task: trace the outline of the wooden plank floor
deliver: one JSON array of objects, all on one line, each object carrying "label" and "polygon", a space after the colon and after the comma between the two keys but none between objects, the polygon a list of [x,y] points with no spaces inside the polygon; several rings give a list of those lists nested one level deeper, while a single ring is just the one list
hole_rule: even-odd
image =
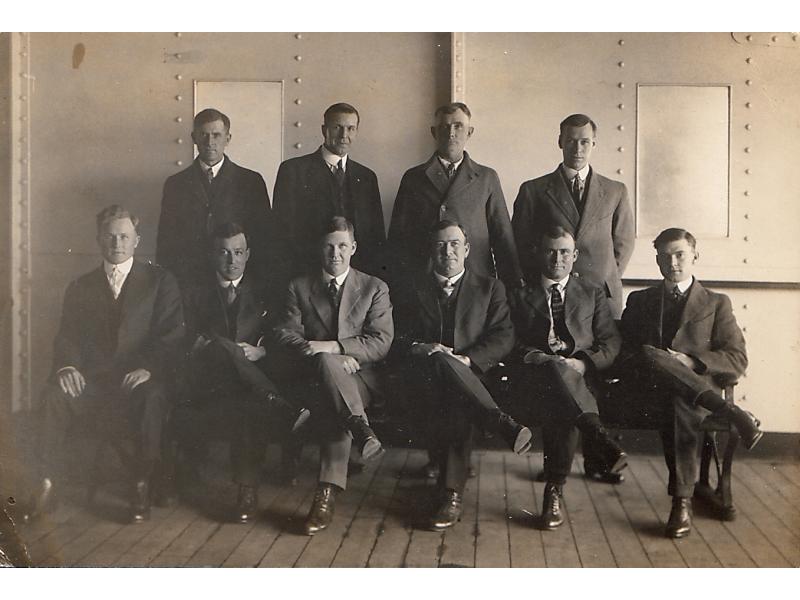
[{"label": "wooden plank floor", "polygon": [[[557,531],[541,531],[536,527],[544,484],[533,481],[543,462],[539,453],[521,457],[497,450],[476,451],[473,460],[478,475],[466,484],[462,522],[446,532],[428,532],[421,526],[433,503],[435,487],[418,474],[427,457],[422,450],[390,449],[380,460],[350,478],[348,490],[338,497],[335,519],[330,529],[310,538],[297,533],[311,502],[315,485],[316,451],[306,448],[299,485],[291,488],[265,482],[260,488],[260,514],[257,522],[245,525],[224,522],[225,511],[235,503],[236,489],[227,479],[225,453],[214,453],[201,482],[194,484],[179,507],[153,509],[151,521],[140,525],[124,524],[125,488],[119,482],[106,485],[91,508],[84,503],[85,489],[65,489],[59,509],[45,519],[19,529],[37,566],[423,567],[800,567],[800,469],[796,462],[769,462],[740,456],[734,466],[734,496],[739,516],[734,522],[720,522],[698,509],[690,537],[680,540],[665,539],[662,533],[671,502],[666,494],[666,471],[661,456],[633,455],[624,484],[613,486],[583,479],[578,456],[564,494],[566,521]],[[277,449],[270,448],[264,481],[278,465]]]}]

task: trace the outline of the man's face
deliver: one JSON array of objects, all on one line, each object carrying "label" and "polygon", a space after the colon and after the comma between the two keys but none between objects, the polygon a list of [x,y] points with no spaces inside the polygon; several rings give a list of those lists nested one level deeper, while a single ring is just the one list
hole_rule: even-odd
[{"label": "man's face", "polygon": [[345,272],[350,264],[351,258],[356,250],[356,243],[350,233],[346,231],[336,231],[328,234],[323,238],[321,247],[323,266],[324,270],[330,275],[335,277]]},{"label": "man's face", "polygon": [[97,239],[103,257],[109,264],[119,264],[124,262],[133,256],[140,239],[131,220],[127,218],[121,219],[114,219],[105,223],[102,227],[98,234]]},{"label": "man's face", "polygon": [[356,114],[348,113],[335,113],[330,115],[322,126],[322,132],[325,147],[331,152],[339,156],[343,156],[348,155],[352,144],[356,138],[358,131],[358,118]]},{"label": "man's face", "polygon": [[236,280],[244,274],[245,268],[250,255],[250,251],[244,234],[238,234],[230,238],[216,238],[213,243],[212,255],[214,266],[218,274],[224,279],[230,281]]},{"label": "man's face", "polygon": [[461,110],[457,109],[454,113],[450,114],[439,113],[435,126],[431,127],[431,132],[437,144],[437,153],[451,162],[456,162],[462,158],[464,149],[474,130],[470,125],[469,117]]},{"label": "man's face", "polygon": [[567,235],[554,239],[544,235],[540,241],[537,253],[539,257],[541,272],[547,278],[555,281],[559,281],[571,273],[574,261],[577,259],[578,251],[575,246],[574,239]]},{"label": "man's face", "polygon": [[205,123],[193,130],[191,136],[197,148],[199,157],[205,164],[212,166],[218,163],[223,157],[225,149],[232,138],[221,119],[216,121]]},{"label": "man's face", "polygon": [[656,261],[663,277],[668,281],[672,283],[678,283],[686,280],[692,277],[694,270],[694,266],[699,256],[686,239],[666,243],[661,245],[657,250]]},{"label": "man's face", "polygon": [[470,247],[459,227],[451,226],[436,232],[431,241],[431,256],[435,272],[445,277],[451,277],[461,272],[464,268],[465,260],[469,253]]},{"label": "man's face", "polygon": [[596,141],[591,124],[588,123],[581,127],[567,126],[560,135],[558,141],[559,147],[562,151],[564,165],[575,170],[579,170],[588,164],[591,154],[596,145]]}]

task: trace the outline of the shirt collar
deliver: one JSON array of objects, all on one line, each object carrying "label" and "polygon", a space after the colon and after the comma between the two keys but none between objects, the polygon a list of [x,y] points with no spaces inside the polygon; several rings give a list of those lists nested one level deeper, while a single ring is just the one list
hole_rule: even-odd
[{"label": "shirt collar", "polygon": [[107,276],[111,275],[113,269],[116,267],[119,272],[126,276],[128,275],[132,267],[133,263],[133,257],[131,257],[123,262],[115,265],[108,262],[104,260],[104,270]]},{"label": "shirt collar", "polygon": [[446,171],[448,165],[452,164],[455,172],[457,170],[464,159],[465,154],[462,154],[462,158],[456,162],[452,162],[442,157],[437,153],[436,155],[443,167]]},{"label": "shirt collar", "polygon": [[215,273],[218,283],[221,287],[225,288],[229,287],[232,283],[236,288],[238,288],[242,279],[244,274],[236,279],[230,280],[223,278],[219,273]]},{"label": "shirt collar", "polygon": [[350,267],[348,267],[347,270],[338,276],[335,277],[328,273],[323,269],[323,281],[327,287],[332,279],[335,279],[338,287],[342,286],[350,271]]},{"label": "shirt collar", "polygon": [[219,162],[212,166],[208,165],[198,158],[198,162],[204,174],[207,173],[208,169],[211,169],[214,177],[216,178],[225,161],[225,157],[223,154],[223,157]]},{"label": "shirt collar", "polygon": [[443,276],[435,271],[433,272],[436,279],[441,286],[443,286],[447,283],[452,286],[456,284],[465,274],[465,268],[459,274],[449,277]]},{"label": "shirt collar", "polygon": [[577,173],[580,176],[581,180],[585,182],[590,170],[590,165],[586,165],[581,169],[577,171],[567,166],[562,163],[560,166],[568,181],[572,181]]},{"label": "shirt collar", "polygon": [[333,169],[337,168],[339,160],[341,160],[343,169],[346,173],[347,167],[347,163],[348,155],[340,156],[331,152],[323,145],[320,147],[322,156],[329,168]]},{"label": "shirt collar", "polygon": [[694,280],[694,276],[690,277],[690,278],[678,283],[674,283],[666,280],[664,280],[664,286],[667,291],[671,292],[676,285],[681,293],[681,294],[685,294],[692,284]]},{"label": "shirt collar", "polygon": [[541,283],[546,292],[549,294],[551,289],[552,285],[557,284],[559,287],[559,291],[563,293],[569,279],[570,275],[569,274],[559,281],[552,280],[548,278],[543,275],[541,277]]}]

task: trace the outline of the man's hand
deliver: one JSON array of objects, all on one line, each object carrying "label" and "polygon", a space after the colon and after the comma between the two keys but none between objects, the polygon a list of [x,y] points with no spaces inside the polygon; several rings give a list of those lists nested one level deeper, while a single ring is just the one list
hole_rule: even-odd
[{"label": "man's hand", "polygon": [[149,380],[151,376],[150,371],[140,368],[126,374],[122,382],[121,387],[123,391],[131,392],[139,385]]},{"label": "man's hand", "polygon": [[336,341],[308,341],[304,349],[304,354],[307,356],[312,356],[320,353],[341,354],[339,343]]},{"label": "man's hand", "polygon": [[342,364],[343,368],[346,373],[350,374],[354,374],[360,370],[360,365],[358,361],[354,358],[350,356],[346,355],[339,355],[336,357]]},{"label": "man's hand", "polygon": [[681,352],[676,351],[668,347],[667,351],[670,356],[674,358],[680,362],[685,366],[694,371],[696,370],[697,364],[695,360],[690,356]]},{"label": "man's hand", "polygon": [[197,336],[197,337],[193,345],[191,350],[191,354],[195,354],[207,346],[211,341],[205,337],[201,334]]},{"label": "man's hand", "polygon": [[576,358],[565,358],[563,362],[568,366],[573,369],[582,375],[584,375],[586,371],[586,365],[584,361],[580,359]]},{"label": "man's hand", "polygon": [[453,355],[453,349],[438,343],[416,343],[418,344],[413,344],[410,351],[412,355],[421,356],[429,356],[438,352],[442,352]]},{"label": "man's hand", "polygon": [[79,397],[82,393],[86,384],[83,376],[75,367],[69,367],[60,371],[57,376],[59,385],[62,391],[73,398]]},{"label": "man's hand", "polygon": [[254,346],[248,343],[244,342],[240,342],[236,344],[243,350],[245,357],[248,361],[253,362],[258,361],[266,355],[266,351],[264,347],[258,346]]}]

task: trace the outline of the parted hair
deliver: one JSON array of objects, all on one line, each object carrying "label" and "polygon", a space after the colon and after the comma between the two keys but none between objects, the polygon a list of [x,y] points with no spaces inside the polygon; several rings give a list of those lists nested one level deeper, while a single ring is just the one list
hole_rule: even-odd
[{"label": "parted hair", "polygon": [[660,247],[668,243],[678,241],[684,239],[689,243],[692,249],[696,251],[696,238],[688,231],[682,228],[669,228],[662,231],[653,241],[654,248],[658,251]]},{"label": "parted hair", "polygon": [[327,123],[330,117],[335,114],[355,114],[357,118],[357,124],[360,124],[360,116],[356,108],[347,103],[341,102],[332,105],[325,110],[323,117],[323,122]]},{"label": "parted hair", "polygon": [[218,225],[213,231],[210,241],[212,246],[215,240],[222,239],[229,239],[240,234],[244,236],[246,242],[249,248],[249,240],[246,232],[240,224],[236,222],[225,222]]},{"label": "parted hair", "polygon": [[230,131],[230,121],[229,117],[220,111],[214,108],[206,108],[198,113],[194,118],[193,125],[193,129],[197,129],[201,126],[205,124],[217,121],[222,121],[227,132]]},{"label": "parted hair", "polygon": [[138,235],[139,218],[123,207],[117,204],[113,204],[102,209],[96,216],[96,229],[98,234],[106,224],[111,221],[126,218],[130,220]]},{"label": "parted hair", "polygon": [[354,227],[350,221],[346,217],[337,215],[332,217],[326,224],[322,231],[320,238],[324,237],[331,233],[346,231],[349,232],[350,236],[354,239]]},{"label": "parted hair", "polygon": [[597,131],[597,126],[593,120],[588,115],[582,114],[572,114],[564,119],[560,124],[559,129],[559,135],[563,134],[566,127],[584,127],[585,125],[590,124],[592,128],[593,135],[595,135]]},{"label": "parted hair", "polygon": [[575,236],[571,231],[561,226],[555,225],[541,228],[540,234],[537,240],[537,247],[545,237],[552,240],[556,240],[562,237],[567,237],[572,238],[575,242]]},{"label": "parted hair", "polygon": [[451,102],[451,103],[439,106],[435,111],[434,116],[435,120],[441,114],[452,114],[459,110],[465,113],[467,117],[471,119],[471,112],[467,105],[461,102]]},{"label": "parted hair", "polygon": [[439,221],[430,229],[429,234],[429,241],[433,241],[433,238],[436,233],[450,227],[456,227],[460,229],[465,239],[465,243],[469,242],[468,234],[465,228],[461,224],[454,220],[443,219]]}]

